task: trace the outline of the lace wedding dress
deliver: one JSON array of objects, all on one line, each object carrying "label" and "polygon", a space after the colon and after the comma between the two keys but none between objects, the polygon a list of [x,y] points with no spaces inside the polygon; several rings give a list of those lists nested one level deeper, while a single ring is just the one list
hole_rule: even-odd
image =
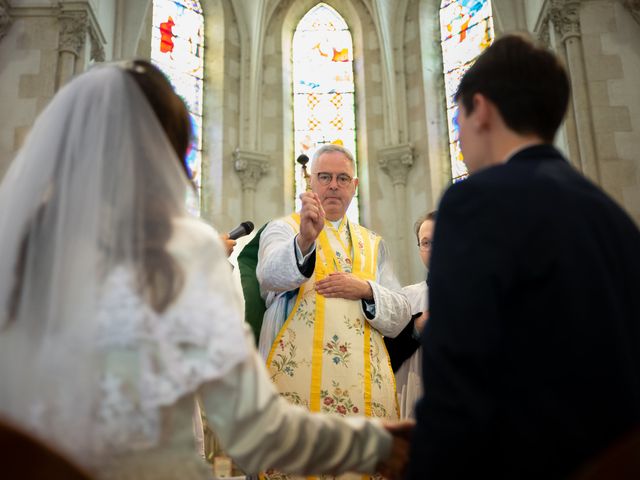
[{"label": "lace wedding dress", "polygon": [[120,267],[112,271],[105,282],[99,307],[97,344],[104,353],[104,370],[100,385],[101,394],[96,412],[95,441],[102,458],[95,469],[101,479],[179,479],[183,480],[211,478],[211,468],[196,452],[193,428],[194,392],[207,381],[218,378],[247,356],[247,352],[237,296],[230,287],[230,270],[223,260],[211,262],[212,253],[218,253],[213,231],[196,220],[184,219],[176,227],[170,250],[188,274],[182,292],[176,302],[164,313],[158,314],[141,299],[136,290],[134,272]]}]

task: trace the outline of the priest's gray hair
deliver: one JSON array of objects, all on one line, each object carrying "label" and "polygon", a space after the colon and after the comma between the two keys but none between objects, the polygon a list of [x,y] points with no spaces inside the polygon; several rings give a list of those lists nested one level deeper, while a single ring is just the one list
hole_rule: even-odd
[{"label": "priest's gray hair", "polygon": [[353,154],[346,148],[340,145],[334,144],[324,144],[313,153],[311,164],[311,169],[312,173],[314,170],[313,166],[321,155],[325,153],[331,153],[336,152],[344,154],[350,162],[352,167],[355,173],[355,160]]}]

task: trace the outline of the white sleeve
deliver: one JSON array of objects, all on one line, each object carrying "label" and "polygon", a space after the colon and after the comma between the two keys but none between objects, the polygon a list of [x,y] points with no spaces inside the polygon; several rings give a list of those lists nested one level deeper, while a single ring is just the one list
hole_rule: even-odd
[{"label": "white sleeve", "polygon": [[290,225],[280,220],[276,220],[269,223],[261,235],[260,240],[256,275],[264,298],[268,292],[279,292],[293,290],[309,279],[300,273],[297,262],[294,244],[295,233]]},{"label": "white sleeve", "polygon": [[383,335],[394,338],[401,332],[411,319],[411,307],[407,298],[402,292],[401,287],[396,277],[389,257],[389,253],[384,242],[380,241],[378,260],[378,268],[376,281],[369,281],[373,292],[375,307],[375,314],[374,318],[368,320],[371,325]]},{"label": "white sleeve", "polygon": [[277,393],[263,364],[255,351],[244,363],[238,365],[223,378],[202,387],[201,394],[209,422],[225,450],[247,474],[254,474],[269,468],[275,468],[288,473],[305,475],[326,473],[337,474],[349,471],[372,473],[379,462],[387,458],[391,450],[392,438],[377,421],[359,417],[344,418],[322,414],[313,414],[289,403]]},{"label": "white sleeve", "polygon": [[412,315],[416,314],[416,313],[428,311],[428,288],[425,280],[418,283],[402,287],[402,291],[410,302]]}]

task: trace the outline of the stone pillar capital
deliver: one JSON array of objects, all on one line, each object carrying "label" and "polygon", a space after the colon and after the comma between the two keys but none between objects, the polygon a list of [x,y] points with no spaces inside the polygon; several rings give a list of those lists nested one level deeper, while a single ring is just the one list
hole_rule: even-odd
[{"label": "stone pillar capital", "polygon": [[79,57],[82,50],[85,44],[89,27],[89,17],[86,11],[68,11],[61,14],[59,18],[60,22],[60,27],[59,48],[60,52],[67,52],[72,53],[75,57]]},{"label": "stone pillar capital", "polygon": [[624,0],[623,5],[628,9],[635,20],[640,24],[640,0]]},{"label": "stone pillar capital", "polygon": [[9,11],[9,5],[7,0],[0,0],[0,40],[5,36],[13,21]]},{"label": "stone pillar capital", "polygon": [[270,167],[269,156],[262,153],[244,150],[238,148],[233,152],[234,164],[234,168],[236,172],[241,180],[243,190],[255,190],[258,182],[268,171]]},{"label": "stone pillar capital", "polygon": [[414,163],[413,148],[411,144],[398,144],[396,145],[388,146],[381,148],[378,152],[378,159],[381,169],[388,174],[392,181],[393,185],[406,185],[407,181],[408,173]]},{"label": "stone pillar capital", "polygon": [[538,42],[547,49],[551,49],[551,41],[549,20],[548,16],[543,22],[538,30],[537,29],[536,35]]},{"label": "stone pillar capital", "polygon": [[97,34],[93,28],[90,32],[91,44],[91,53],[90,57],[92,61],[99,62],[105,62],[105,52],[103,43],[99,39]]},{"label": "stone pillar capital", "polygon": [[567,40],[573,37],[579,37],[581,33],[580,28],[580,0],[552,0],[549,11],[549,15],[556,31],[560,36],[563,43]]}]

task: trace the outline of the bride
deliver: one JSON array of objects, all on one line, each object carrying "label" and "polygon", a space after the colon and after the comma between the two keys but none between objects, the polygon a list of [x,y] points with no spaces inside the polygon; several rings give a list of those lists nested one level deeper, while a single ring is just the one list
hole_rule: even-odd
[{"label": "bride", "polygon": [[362,418],[342,418],[308,414],[284,401],[272,387],[241,318],[239,299],[216,231],[187,212],[184,201],[194,193],[183,163],[190,141],[191,126],[186,108],[162,74],[147,61],[93,68],[63,88],[40,116],[0,187],[0,414],[36,433],[102,478],[210,479],[210,468],[194,451],[192,426],[193,396],[199,393],[208,418],[226,450],[246,472],[253,473],[269,467],[299,474],[384,471],[406,458],[406,441],[392,436],[378,423]]}]

